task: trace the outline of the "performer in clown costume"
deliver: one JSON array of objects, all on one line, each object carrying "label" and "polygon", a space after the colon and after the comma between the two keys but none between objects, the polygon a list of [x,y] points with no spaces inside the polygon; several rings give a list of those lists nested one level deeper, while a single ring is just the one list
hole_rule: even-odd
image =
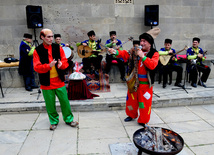
[{"label": "performer in clown costume", "polygon": [[[135,85],[136,87],[135,91],[132,92],[131,93],[129,89],[127,93],[126,106],[126,114],[129,116],[123,121],[127,122],[132,120],[138,118],[138,122],[139,124],[144,126],[145,124],[149,122],[150,118],[152,101],[153,92],[153,88],[152,84],[154,83],[154,70],[158,64],[159,56],[158,52],[153,47],[154,40],[152,36],[148,33],[144,33],[139,36],[140,46],[135,49],[131,49],[129,52],[125,50],[119,50],[109,49],[110,54],[111,53],[117,53],[115,54],[119,59],[120,57],[125,58],[132,57],[131,53],[136,52],[136,58],[137,62],[135,65],[136,72],[137,76]],[[138,112],[138,108],[139,110],[139,115]]]},{"label": "performer in clown costume", "polygon": [[53,38],[53,34],[51,30],[49,29],[43,29],[40,33],[40,39],[42,39],[43,43],[38,46],[35,50],[33,54],[33,62],[35,71],[39,73],[39,78],[43,95],[45,101],[47,113],[48,113],[49,118],[51,126],[50,125],[50,130],[55,130],[57,127],[59,120],[59,116],[56,110],[55,100],[55,96],[57,96],[59,100],[63,117],[63,119],[67,125],[72,126],[70,127],[75,127],[80,123],[73,121],[73,116],[67,94],[67,91],[64,82],[64,70],[68,67],[68,63],[63,50],[61,46],[57,44],[52,44]]}]

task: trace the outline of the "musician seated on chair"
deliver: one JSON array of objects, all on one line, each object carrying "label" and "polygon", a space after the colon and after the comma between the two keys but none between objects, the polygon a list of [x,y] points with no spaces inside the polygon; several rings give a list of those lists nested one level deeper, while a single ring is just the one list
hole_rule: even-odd
[{"label": "musician seated on chair", "polygon": [[[209,66],[203,64],[202,61],[206,60],[205,59],[204,54],[205,54],[203,50],[199,47],[200,39],[196,37],[194,37],[192,41],[192,47],[190,47],[187,51],[187,59],[191,61],[188,64],[187,68],[190,74],[191,86],[193,87],[197,87],[197,79],[198,81],[198,85],[200,85],[204,87],[206,87],[206,85],[204,84],[207,80],[209,76],[211,70]],[[201,72],[202,72],[201,78],[200,76],[198,79],[199,74],[197,73]]]},{"label": "musician seated on chair", "polygon": [[171,48],[172,44],[172,40],[170,39],[165,39],[164,45],[165,47],[160,49],[159,51],[159,55],[161,56],[168,55],[172,55],[172,57],[170,59],[167,64],[162,66],[163,74],[163,88],[165,88],[167,84],[168,78],[168,74],[171,72],[175,71],[177,72],[176,83],[175,81],[175,86],[182,87],[181,80],[182,82],[182,78],[183,68],[176,63],[177,59],[177,55],[174,55],[173,56],[173,52],[175,54],[175,49]]},{"label": "musician seated on chair", "polygon": [[[61,34],[54,34],[54,39],[56,44],[58,44],[62,47],[68,47],[72,50],[74,50],[74,49],[70,44],[66,43],[67,44],[63,43],[62,44]],[[69,66],[68,69],[72,69],[73,67],[73,63],[72,59],[74,55],[74,54],[72,51],[70,57],[66,58],[68,59]]]},{"label": "musician seated on chair", "polygon": [[[125,70],[124,59],[122,58],[118,58],[114,55],[110,54],[106,54],[106,67],[104,72],[107,74],[109,73],[111,68],[112,62],[112,60],[115,60],[116,61],[119,68],[120,73],[121,75],[121,79],[122,81],[126,81],[125,76]],[[111,31],[109,32],[110,36],[110,40],[109,38],[106,42],[106,47],[113,48],[117,50],[120,49],[118,50],[123,50],[122,46],[122,42],[118,39],[117,40],[116,31]]]},{"label": "musician seated on chair", "polygon": [[95,77],[98,78],[99,78],[99,70],[101,67],[101,62],[103,57],[102,55],[98,55],[101,50],[101,48],[99,44],[102,41],[100,40],[96,41],[96,35],[94,31],[92,30],[87,33],[87,34],[89,38],[89,39],[82,42],[80,43],[84,46],[88,46],[94,51],[91,56],[82,59],[83,65],[84,74],[85,73],[95,74]]}]

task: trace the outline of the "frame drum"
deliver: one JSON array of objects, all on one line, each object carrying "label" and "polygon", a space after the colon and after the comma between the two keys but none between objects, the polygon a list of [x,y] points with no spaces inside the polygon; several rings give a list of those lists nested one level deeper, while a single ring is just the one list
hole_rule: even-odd
[{"label": "frame drum", "polygon": [[68,47],[62,47],[64,51],[65,55],[67,59],[72,59],[73,57],[73,51]]}]

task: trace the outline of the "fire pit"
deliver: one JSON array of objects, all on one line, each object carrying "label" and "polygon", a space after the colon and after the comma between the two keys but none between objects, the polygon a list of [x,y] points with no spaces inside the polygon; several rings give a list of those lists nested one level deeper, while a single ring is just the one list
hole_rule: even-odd
[{"label": "fire pit", "polygon": [[147,127],[137,130],[133,135],[133,139],[134,143],[139,150],[138,155],[141,155],[143,151],[144,152],[149,154],[166,155],[171,155],[179,153],[183,148],[184,142],[183,138],[178,134],[171,130],[163,128],[157,127],[151,127],[147,125],[145,126]]}]

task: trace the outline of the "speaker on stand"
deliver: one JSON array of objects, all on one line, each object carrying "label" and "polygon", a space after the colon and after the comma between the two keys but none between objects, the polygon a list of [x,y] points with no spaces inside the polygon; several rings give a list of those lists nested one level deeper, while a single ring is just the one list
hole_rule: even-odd
[{"label": "speaker on stand", "polygon": [[[34,44],[36,48],[39,44],[38,40],[36,38],[36,28],[43,28],[43,20],[42,11],[42,7],[40,6],[27,5],[26,8],[27,24],[28,28],[30,28],[34,29],[34,35],[33,46]],[[40,93],[41,95],[41,91],[39,87],[37,94],[38,92],[37,101],[39,98]],[[31,95],[36,94],[34,93],[29,94]],[[39,86],[39,81],[38,84]]]},{"label": "speaker on stand", "polygon": [[[144,25],[147,26],[151,26],[151,30],[153,27],[154,26],[158,26],[159,24],[159,5],[145,5],[145,10]],[[154,93],[154,92],[153,90],[153,94],[160,98],[160,96]],[[155,42],[154,44],[154,48],[156,49]]]},{"label": "speaker on stand", "polygon": [[39,44],[37,39],[36,38],[36,28],[42,28],[43,26],[43,20],[42,11],[42,7],[40,6],[27,5],[26,7],[26,11],[27,23],[28,28],[33,28],[34,30],[34,38],[33,45],[35,45],[37,47]]}]

